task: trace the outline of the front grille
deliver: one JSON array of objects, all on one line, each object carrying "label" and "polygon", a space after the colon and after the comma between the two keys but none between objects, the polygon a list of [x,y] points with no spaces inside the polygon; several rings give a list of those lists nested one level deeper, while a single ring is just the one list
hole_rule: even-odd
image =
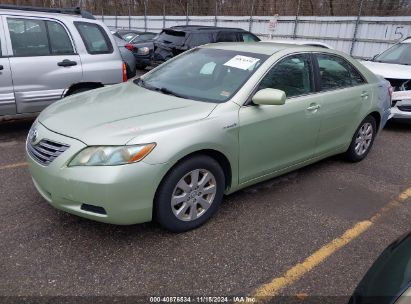
[{"label": "front grille", "polygon": [[65,151],[70,147],[69,145],[56,142],[46,139],[42,139],[41,141],[33,145],[29,139],[27,145],[27,150],[29,153],[36,161],[45,166],[49,165],[52,162],[61,154]]},{"label": "front grille", "polygon": [[411,105],[401,105],[403,106],[398,106],[398,109],[401,111],[407,112],[411,112]]}]

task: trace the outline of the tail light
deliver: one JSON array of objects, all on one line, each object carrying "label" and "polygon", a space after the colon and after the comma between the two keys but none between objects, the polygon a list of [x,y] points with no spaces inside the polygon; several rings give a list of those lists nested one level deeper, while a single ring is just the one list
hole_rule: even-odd
[{"label": "tail light", "polygon": [[136,48],[131,44],[129,43],[125,45],[125,49],[126,48],[131,51],[132,51]]},{"label": "tail light", "polygon": [[124,62],[122,65],[123,81],[124,82],[126,82],[128,80],[127,75],[127,70],[126,65]]},{"label": "tail light", "polygon": [[393,87],[390,85],[388,88],[388,93],[391,98],[392,98],[393,92]]}]

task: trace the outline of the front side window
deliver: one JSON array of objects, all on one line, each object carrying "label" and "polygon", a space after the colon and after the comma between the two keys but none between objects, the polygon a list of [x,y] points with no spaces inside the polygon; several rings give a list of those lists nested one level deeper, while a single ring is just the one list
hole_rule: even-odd
[{"label": "front side window", "polygon": [[51,55],[74,54],[73,46],[67,32],[62,25],[56,22],[30,19],[11,18],[7,18],[8,25],[12,46],[14,56],[40,56]]},{"label": "front side window", "polygon": [[313,92],[313,86],[311,74],[311,66],[309,56],[304,54],[299,54],[290,56],[282,60],[278,63],[268,72],[259,85],[258,90],[269,88],[281,90],[285,92],[287,97],[291,97],[303,95]]},{"label": "front side window", "polygon": [[42,20],[27,19],[13,18],[7,18],[7,20],[12,46],[14,56],[39,56],[50,55],[50,48],[48,39],[46,26],[46,22]]},{"label": "front side window", "polygon": [[199,48],[193,49],[185,54],[163,64],[157,69],[151,73],[135,81],[136,84],[142,87],[165,94],[173,95],[184,98],[202,101],[220,103],[224,102],[230,99],[243,85],[268,57],[267,55],[253,53],[232,51],[216,49]]},{"label": "front side window", "polygon": [[111,43],[107,35],[102,27],[97,24],[85,22],[74,22],[81,36],[84,43],[89,54],[107,54],[113,52],[113,48]]},{"label": "front side window", "polygon": [[320,74],[321,90],[325,91],[339,89],[361,84],[365,82],[365,81],[361,75],[353,66],[343,59],[339,57],[325,54],[319,54],[317,58],[319,69]]}]

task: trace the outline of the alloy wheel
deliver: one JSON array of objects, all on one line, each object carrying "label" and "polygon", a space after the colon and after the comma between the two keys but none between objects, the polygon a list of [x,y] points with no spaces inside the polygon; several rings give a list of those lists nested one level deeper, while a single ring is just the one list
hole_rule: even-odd
[{"label": "alloy wheel", "polygon": [[205,169],[195,169],[181,178],[174,189],[171,199],[171,207],[174,215],[181,221],[193,221],[205,214],[213,202],[217,191],[217,186],[215,177],[211,172]]},{"label": "alloy wheel", "polygon": [[357,136],[355,142],[355,151],[358,156],[361,156],[366,153],[370,146],[372,142],[373,136],[373,128],[371,124],[372,123],[367,122],[362,125],[357,134]]}]

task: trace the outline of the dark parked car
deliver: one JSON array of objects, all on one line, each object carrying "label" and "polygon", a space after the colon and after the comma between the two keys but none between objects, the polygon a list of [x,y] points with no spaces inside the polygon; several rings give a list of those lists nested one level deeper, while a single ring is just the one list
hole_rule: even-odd
[{"label": "dark parked car", "polygon": [[210,43],[223,42],[256,42],[261,40],[257,36],[249,32],[239,28],[229,28],[206,26],[188,25],[190,26],[175,26],[170,28],[164,29],[154,41],[153,61],[161,63],[185,51],[198,46]]},{"label": "dark parked car", "polygon": [[357,287],[348,304],[403,304],[410,303],[411,295],[411,233],[406,234],[387,247],[373,264]]},{"label": "dark parked car", "polygon": [[143,69],[150,65],[151,57],[153,53],[154,47],[153,43],[154,39],[159,34],[151,32],[144,32],[139,35],[135,36],[126,46],[130,51],[132,51],[135,57],[138,70],[139,69]]}]

